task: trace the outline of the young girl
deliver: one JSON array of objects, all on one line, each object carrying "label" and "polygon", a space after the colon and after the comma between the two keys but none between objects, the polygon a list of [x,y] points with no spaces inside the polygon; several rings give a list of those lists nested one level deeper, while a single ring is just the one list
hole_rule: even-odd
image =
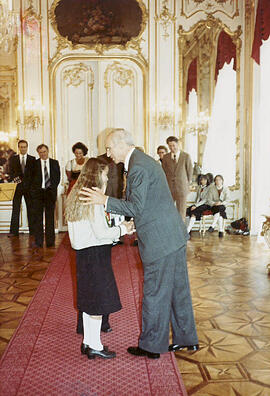
[{"label": "young girl", "polygon": [[215,227],[218,222],[219,225],[219,237],[221,238],[223,237],[224,221],[227,217],[226,212],[226,206],[228,202],[229,198],[229,192],[228,188],[224,186],[224,180],[222,175],[215,175],[214,182],[209,189],[207,203],[211,206],[211,210],[213,214],[214,218],[212,223],[208,230],[209,232],[213,232]]},{"label": "young girl", "polygon": [[201,218],[203,212],[210,209],[210,207],[207,203],[207,198],[209,182],[207,175],[201,175],[199,178],[198,182],[199,186],[198,187],[196,199],[195,204],[188,208],[187,211],[187,216],[190,218],[189,223],[187,229],[187,231],[189,234],[196,220],[199,221]]},{"label": "young girl", "polygon": [[107,165],[101,160],[96,158],[90,158],[84,166],[76,183],[73,187],[67,199],[65,213],[68,224],[68,231],[72,247],[76,250],[77,295],[77,304],[78,310],[83,312],[83,325],[84,335],[83,342],[81,346],[81,353],[87,355],[90,360],[96,357],[107,358],[114,358],[117,354],[102,345],[100,337],[100,332],[102,320],[102,316],[120,310],[121,306],[117,287],[111,265],[111,249],[113,241],[117,239],[128,232],[132,232],[133,223],[124,222],[118,226],[110,228],[107,223],[103,205],[83,205],[83,202],[79,200],[79,193],[82,187],[99,187],[104,193],[106,188],[108,177],[107,178],[108,169]]}]

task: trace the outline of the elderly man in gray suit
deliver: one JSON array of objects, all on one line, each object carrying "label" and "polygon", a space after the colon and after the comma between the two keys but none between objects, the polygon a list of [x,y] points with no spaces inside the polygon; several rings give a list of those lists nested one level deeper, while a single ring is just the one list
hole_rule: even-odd
[{"label": "elderly man in gray suit", "polygon": [[[186,228],[175,206],[162,168],[154,159],[135,148],[132,135],[123,129],[112,129],[106,140],[106,147],[111,151],[111,156],[116,163],[123,162],[127,172],[126,200],[104,196],[99,189],[92,190],[85,188],[81,191],[82,199],[93,204],[104,204],[107,211],[133,217],[138,235],[138,244],[144,271],[144,281],[142,311],[142,329],[139,339],[139,346],[128,347],[128,352],[133,355],[151,358],[159,358],[161,353],[179,350],[186,348],[193,351],[199,348],[192,306],[186,260],[186,247],[187,235]],[[171,321],[172,328],[173,344],[169,345],[169,325]]]}]

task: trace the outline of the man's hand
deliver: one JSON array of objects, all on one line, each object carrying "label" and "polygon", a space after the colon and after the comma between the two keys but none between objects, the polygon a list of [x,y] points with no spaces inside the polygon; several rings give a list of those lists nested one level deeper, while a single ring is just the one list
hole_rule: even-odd
[{"label": "man's hand", "polygon": [[194,204],[191,208],[191,210],[195,210],[196,208],[196,206]]},{"label": "man's hand", "polygon": [[86,188],[88,187],[84,187],[80,190],[79,195],[79,199],[82,201],[84,201],[83,205],[96,204],[101,204],[105,205],[107,200],[107,196],[103,194],[103,193],[99,188],[95,187],[91,188],[93,189]]}]

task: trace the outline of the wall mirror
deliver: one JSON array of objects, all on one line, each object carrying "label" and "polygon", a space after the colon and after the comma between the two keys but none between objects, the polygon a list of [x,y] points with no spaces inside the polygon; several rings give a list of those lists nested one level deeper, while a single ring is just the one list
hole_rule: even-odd
[{"label": "wall mirror", "polygon": [[206,20],[198,22],[189,31],[185,31],[181,25],[178,31],[179,37],[178,46],[179,44],[180,102],[182,118],[180,123],[182,147],[190,154],[198,172],[220,174],[224,175],[225,183],[233,190],[239,189],[240,109],[240,72],[241,30],[240,25],[234,33],[219,20],[210,15]]}]

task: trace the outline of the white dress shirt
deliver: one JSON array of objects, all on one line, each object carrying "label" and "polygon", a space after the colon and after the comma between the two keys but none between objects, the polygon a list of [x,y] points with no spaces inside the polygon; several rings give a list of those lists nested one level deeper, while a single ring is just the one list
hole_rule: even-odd
[{"label": "white dress shirt", "polygon": [[[127,173],[128,170],[130,158],[132,154],[135,149],[135,147],[132,147],[129,152],[128,152],[126,157],[124,161],[124,169]],[[108,197],[106,199],[105,205],[104,205],[105,207],[105,211],[107,207]]]},{"label": "white dress shirt", "polygon": [[174,160],[174,156],[176,156],[176,162],[178,162],[180,155],[181,151],[179,150],[176,154],[171,152],[171,156],[172,160]]},{"label": "white dress shirt", "polygon": [[124,167],[125,171],[128,171],[129,164],[130,158],[132,154],[135,149],[135,147],[132,147],[128,153],[125,159],[124,163]]},{"label": "white dress shirt", "polygon": [[41,159],[41,163],[42,177],[42,189],[45,189],[45,180],[44,171],[45,163],[46,161],[46,165],[49,177],[50,177],[50,167],[49,158],[46,160]]},{"label": "white dress shirt", "polygon": [[22,160],[24,157],[24,161],[26,167],[27,155],[26,153],[25,155],[19,154],[20,162],[20,164],[22,164]]}]

